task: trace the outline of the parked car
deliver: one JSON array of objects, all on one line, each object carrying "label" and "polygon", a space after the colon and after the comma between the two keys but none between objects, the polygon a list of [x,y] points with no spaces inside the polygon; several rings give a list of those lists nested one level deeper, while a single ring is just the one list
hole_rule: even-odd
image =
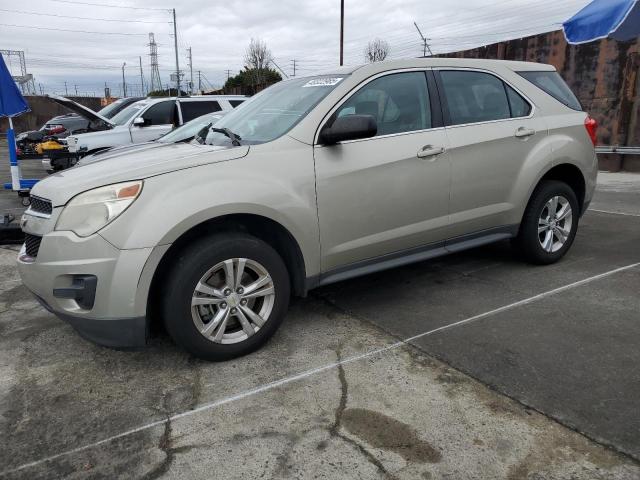
[{"label": "parked car", "polygon": [[[143,151],[161,147],[167,144],[191,141],[204,129],[204,134],[205,138],[209,128],[226,115],[227,111],[219,111],[219,112],[207,114],[196,118],[188,122],[157,139],[152,141],[139,144],[134,144],[106,149],[84,157],[77,162],[78,166],[84,165],[120,156],[124,153],[130,153]],[[202,143],[204,139],[197,140]]]},{"label": "parked car", "polygon": [[49,177],[32,188],[32,204],[22,219],[26,242],[19,253],[18,266],[23,282],[48,308],[75,327],[83,336],[103,345],[127,347],[143,346],[152,325],[164,325],[175,342],[196,356],[211,360],[229,359],[255,350],[272,336],[284,319],[291,294],[303,296],[315,287],[509,238],[528,261],[546,265],[561,260],[574,242],[579,220],[592,199],[597,175],[595,144],[596,125],[552,66],[525,62],[436,58],[378,62],[355,68],[338,68],[326,74],[280,82],[259,93],[211,127],[204,142],[169,144],[152,150],[129,153]]},{"label": "parked car", "polygon": [[103,149],[117,146],[154,140],[178,126],[197,117],[207,113],[230,110],[247,99],[242,96],[221,96],[203,96],[148,99],[134,103],[113,117],[109,122],[109,129],[102,131],[70,136],[66,139],[69,152],[81,156],[91,154]]},{"label": "parked car", "polygon": [[[42,147],[38,148],[39,144],[49,141],[56,142],[74,133],[82,133],[103,128],[101,123],[92,125],[92,119],[83,114],[91,110],[67,98],[49,94],[47,97],[67,108],[71,108],[73,112],[57,116],[49,120],[38,130],[23,132],[17,135],[16,140],[17,147],[21,152],[20,158],[30,158],[42,156]],[[115,101],[96,112],[99,116],[109,119],[128,106],[142,99],[142,97],[126,97]]]}]

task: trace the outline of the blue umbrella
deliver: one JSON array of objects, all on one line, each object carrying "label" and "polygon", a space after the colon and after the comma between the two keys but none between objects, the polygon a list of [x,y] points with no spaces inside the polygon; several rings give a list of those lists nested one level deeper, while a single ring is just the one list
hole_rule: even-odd
[{"label": "blue umbrella", "polygon": [[640,35],[640,0],[594,0],[562,25],[568,44],[579,44],[605,38],[611,38],[621,41],[630,40]]},{"label": "blue umbrella", "polygon": [[13,128],[12,117],[29,110],[29,107],[12,77],[7,67],[1,54],[0,55],[0,117],[8,116],[9,126],[7,134],[12,181],[9,187],[16,191],[21,189],[20,173],[17,158],[15,140],[15,134]]}]

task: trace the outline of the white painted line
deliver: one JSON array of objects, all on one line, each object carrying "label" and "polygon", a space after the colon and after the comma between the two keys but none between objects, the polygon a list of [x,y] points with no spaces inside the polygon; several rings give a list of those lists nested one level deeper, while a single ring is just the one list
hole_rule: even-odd
[{"label": "white painted line", "polygon": [[[521,300],[499,308],[430,330],[379,348],[332,363],[250,389],[235,395],[227,397],[169,417],[168,420],[172,421],[235,402],[284,385],[298,381],[323,372],[398,348],[420,338],[455,327],[466,324],[521,306],[526,305],[541,299],[612,275],[627,270],[640,266],[640,262],[618,268]],[[167,419],[163,419],[111,436],[95,442],[27,463],[11,469],[0,472],[1,476],[39,465],[69,455],[102,445],[121,438],[165,424]]]},{"label": "white painted line", "polygon": [[588,209],[589,212],[596,212],[601,213],[618,215],[627,216],[640,217],[640,214],[630,213],[623,212],[611,211],[596,209]]}]

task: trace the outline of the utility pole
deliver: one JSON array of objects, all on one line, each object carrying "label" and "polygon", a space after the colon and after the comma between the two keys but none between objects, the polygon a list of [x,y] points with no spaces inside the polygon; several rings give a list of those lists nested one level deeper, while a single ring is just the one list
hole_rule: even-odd
[{"label": "utility pole", "polygon": [[199,70],[197,71],[198,75],[198,93],[201,94],[202,92],[201,72],[200,70]]},{"label": "utility pole", "polygon": [[232,70],[228,69],[226,70],[227,76],[227,80],[229,80],[231,71]]},{"label": "utility pole", "polygon": [[344,34],[344,0],[341,0],[341,9],[340,30],[340,66],[343,66],[343,56]]},{"label": "utility pole", "polygon": [[74,85],[75,89],[75,95],[78,96],[77,85]]},{"label": "utility pole", "polygon": [[177,94],[178,98],[180,95],[180,74],[179,65],[178,48],[177,31],[176,18],[175,7],[172,11],[173,17],[174,39],[175,58],[176,68],[176,74]]},{"label": "utility pole", "polygon": [[293,68],[293,72],[292,76],[295,77],[296,75],[296,60],[294,59],[292,60]]},{"label": "utility pole", "polygon": [[40,94],[41,96],[44,95],[43,91],[43,87],[41,83],[37,84],[39,85]]},{"label": "utility pole", "polygon": [[67,83],[67,81],[64,81],[65,89],[65,96],[68,96]]},{"label": "utility pole", "polygon": [[191,96],[193,93],[193,75],[192,54],[192,48],[190,47],[187,49],[188,51],[189,66],[190,72],[190,84],[189,89]]},{"label": "utility pole", "polygon": [[140,55],[139,58],[139,64],[140,72],[141,88],[141,92],[142,96],[145,96],[144,79],[142,64],[142,59]]},{"label": "utility pole", "polygon": [[123,93],[123,97],[125,97],[127,96],[125,78],[125,70],[126,62],[124,62],[122,66],[122,75]]},{"label": "utility pole", "polygon": [[429,56],[432,56],[433,54],[427,42],[428,39],[424,37],[424,36],[415,21],[414,24],[423,42],[423,58],[427,58],[427,51],[429,52]]}]

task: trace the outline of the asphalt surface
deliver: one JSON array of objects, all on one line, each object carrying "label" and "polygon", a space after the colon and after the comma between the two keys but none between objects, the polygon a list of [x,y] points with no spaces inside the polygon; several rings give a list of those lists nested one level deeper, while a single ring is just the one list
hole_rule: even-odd
[{"label": "asphalt surface", "polygon": [[72,329],[40,308],[20,284],[14,266],[15,248],[0,250],[0,478],[373,478],[640,479],[640,377],[638,373],[640,329],[640,198],[640,175],[602,175],[592,210],[583,217],[575,244],[563,261],[543,268],[522,264],[506,242],[317,289],[309,298],[295,301],[280,331],[264,349],[241,359],[215,365],[193,360],[162,336],[141,352],[120,352],[98,347],[81,339]]}]

